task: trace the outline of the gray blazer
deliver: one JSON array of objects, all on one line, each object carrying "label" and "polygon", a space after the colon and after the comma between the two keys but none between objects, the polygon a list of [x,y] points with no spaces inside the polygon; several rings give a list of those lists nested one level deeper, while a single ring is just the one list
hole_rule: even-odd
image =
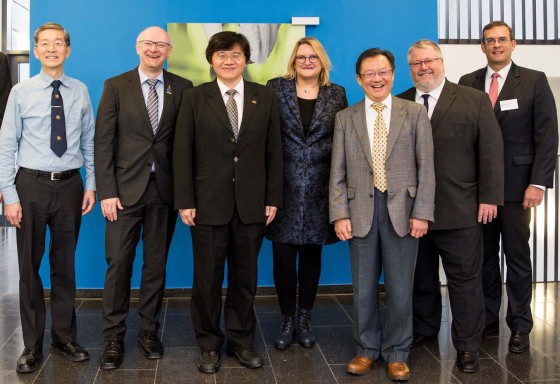
[{"label": "gray blazer", "polygon": [[[434,173],[432,132],[428,116],[423,106],[415,103],[392,97],[392,107],[387,146],[386,165],[388,204],[389,213],[394,229],[399,236],[403,237],[410,232],[409,219],[413,218],[434,221],[434,211],[435,178]],[[374,181],[370,144],[366,123],[364,99],[336,114],[329,191],[329,210],[331,222],[346,218],[351,220],[353,237],[365,237],[370,230],[374,212],[373,185]]]}]

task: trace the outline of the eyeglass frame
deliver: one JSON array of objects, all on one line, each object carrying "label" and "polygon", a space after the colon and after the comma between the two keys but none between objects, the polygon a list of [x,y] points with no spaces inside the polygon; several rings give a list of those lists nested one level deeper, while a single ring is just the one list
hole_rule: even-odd
[{"label": "eyeglass frame", "polygon": [[501,44],[505,44],[513,40],[509,37],[503,36],[496,39],[494,38],[485,38],[483,39],[483,43],[486,45],[493,45],[497,43]]},{"label": "eyeglass frame", "polygon": [[146,48],[150,48],[154,46],[159,49],[163,49],[171,47],[171,44],[166,42],[158,41],[144,40],[140,40],[139,39],[138,44]]},{"label": "eyeglass frame", "polygon": [[229,59],[230,59],[235,62],[239,62],[240,61],[245,57],[244,53],[240,52],[236,52],[228,53],[222,51],[214,53],[214,57],[220,62],[225,62]]},{"label": "eyeglass frame", "polygon": [[51,42],[52,41],[42,41],[35,44],[35,47],[43,49],[47,49],[51,47],[52,46],[58,49],[63,48],[67,46],[67,44],[64,40],[60,39],[55,40]]},{"label": "eyeglass frame", "polygon": [[367,80],[371,80],[375,78],[378,75],[383,78],[389,77],[394,71],[394,69],[390,68],[392,69],[382,69],[376,72],[377,71],[369,71],[364,73],[360,73],[359,76],[363,79]]},{"label": "eyeglass frame", "polygon": [[309,56],[302,55],[298,55],[295,57],[295,61],[300,64],[304,64],[308,59],[310,63],[314,64],[320,61],[320,59],[318,55],[307,55]]},{"label": "eyeglass frame", "polygon": [[418,60],[410,62],[409,61],[409,66],[415,68],[421,68],[423,63],[425,65],[428,67],[431,67],[436,61],[443,60],[443,58],[439,57],[437,58],[430,58],[423,60]]}]

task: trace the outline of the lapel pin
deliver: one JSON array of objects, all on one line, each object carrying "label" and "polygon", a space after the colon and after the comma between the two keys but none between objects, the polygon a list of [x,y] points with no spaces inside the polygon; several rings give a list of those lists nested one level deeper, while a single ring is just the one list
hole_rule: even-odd
[{"label": "lapel pin", "polygon": [[257,100],[253,100],[251,101],[253,105],[254,103],[256,105],[257,104]]},{"label": "lapel pin", "polygon": [[171,87],[169,84],[166,86],[166,94],[172,95],[170,94],[172,94]]}]

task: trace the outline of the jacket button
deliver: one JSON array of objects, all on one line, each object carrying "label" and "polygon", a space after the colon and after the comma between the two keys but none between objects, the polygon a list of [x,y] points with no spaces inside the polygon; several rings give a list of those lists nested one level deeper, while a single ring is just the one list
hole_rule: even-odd
[{"label": "jacket button", "polygon": [[371,193],[369,194],[370,198],[373,198],[374,195]]},{"label": "jacket button", "polygon": [[233,177],[232,182],[235,182],[235,178],[234,179]]},{"label": "jacket button", "polygon": [[373,175],[373,170],[370,170],[370,175]]},{"label": "jacket button", "polygon": [[232,143],[235,143],[235,138],[232,137],[230,140]]},{"label": "jacket button", "polygon": [[234,159],[234,162],[238,162],[239,158],[238,160],[238,157],[234,157],[233,161]]}]

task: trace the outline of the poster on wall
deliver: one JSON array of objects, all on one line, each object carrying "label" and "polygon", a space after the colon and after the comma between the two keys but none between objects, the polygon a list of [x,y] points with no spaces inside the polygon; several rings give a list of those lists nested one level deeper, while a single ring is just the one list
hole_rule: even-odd
[{"label": "poster on wall", "polygon": [[169,59],[167,69],[171,72],[189,79],[196,85],[214,80],[215,76],[205,56],[205,52],[209,38],[219,31],[234,31],[245,35],[249,42],[251,50],[251,59],[248,63],[244,75],[244,79],[265,85],[268,80],[285,74],[288,61],[296,42],[305,35],[305,27],[288,24],[238,23],[167,23],[167,30],[173,44],[173,53]]}]

